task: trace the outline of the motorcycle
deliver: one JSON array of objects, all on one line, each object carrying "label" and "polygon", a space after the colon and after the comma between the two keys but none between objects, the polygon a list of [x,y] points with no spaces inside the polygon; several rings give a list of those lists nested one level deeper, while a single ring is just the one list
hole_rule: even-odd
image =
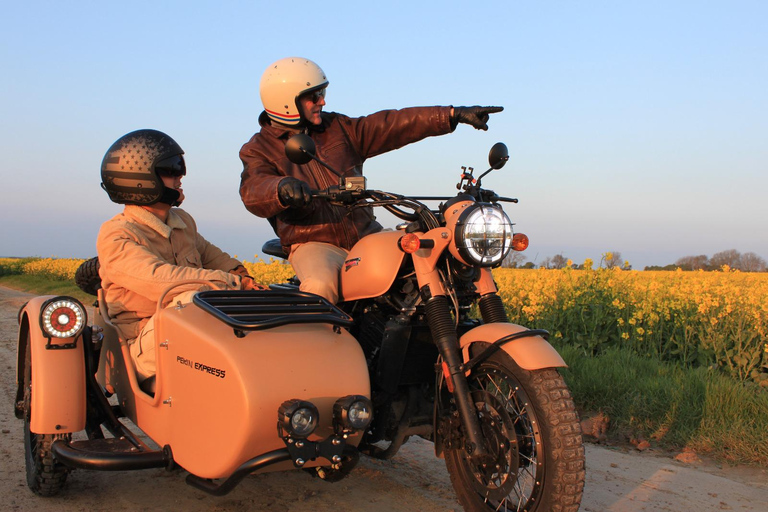
[{"label": "motorcycle", "polygon": [[[584,479],[584,454],[578,417],[568,389],[556,369],[566,364],[547,340],[547,331],[527,329],[510,323],[492,276],[492,268],[500,265],[511,249],[526,250],[528,236],[513,232],[513,225],[499,203],[518,203],[482,187],[482,180],[489,172],[503,168],[510,156],[503,143],[494,144],[489,154],[490,169],[474,178],[474,169],[463,167],[456,197],[405,196],[367,189],[364,176],[343,176],[316,157],[312,138],[296,134],[285,146],[289,160],[301,165],[314,161],[340,176],[340,185],[312,193],[314,198],[349,208],[382,207],[404,222],[395,230],[366,235],[350,250],[340,277],[340,307],[354,319],[350,331],[363,347],[371,379],[374,419],[358,449],[367,455],[385,459],[393,457],[410,436],[417,435],[434,442],[436,455],[445,459],[457,497],[466,510],[578,510]],[[262,248],[268,255],[285,257],[277,239]],[[441,201],[436,211],[425,206],[424,201]]]},{"label": "motorcycle", "polygon": [[[58,494],[72,469],[120,470],[183,466],[190,485],[216,496],[228,493],[249,474],[301,468],[331,483],[341,480],[355,467],[360,455],[391,459],[412,435],[434,442],[435,455],[444,459],[459,502],[467,510],[578,511],[584,483],[584,453],[578,416],[566,385],[556,369],[566,364],[547,340],[548,332],[509,323],[491,272],[513,250],[525,250],[529,239],[514,229],[500,202],[518,202],[482,188],[482,178],[508,161],[507,147],[500,143],[491,148],[488,171],[475,179],[472,168],[463,168],[456,197],[410,197],[368,189],[363,176],[340,176],[339,185],[313,192],[313,197],[345,208],[382,207],[403,221],[397,230],[369,234],[351,248],[340,277],[340,302],[337,307],[320,297],[299,291],[296,282],[274,285],[267,291],[202,291],[189,303],[164,307],[162,296],[155,315],[157,376],[139,384],[128,347],[108,318],[102,293],[98,292],[93,325],[88,324],[85,308],[74,297],[34,297],[20,310],[16,414],[24,423],[27,484],[39,495]],[[316,157],[312,138],[297,134],[286,143],[286,154],[293,163],[329,166]],[[98,259],[83,265],[79,283],[97,271]],[[265,244],[266,254],[285,257],[278,240]],[[130,419],[152,442],[146,442],[121,419]],[[426,207],[427,201],[441,201],[436,210]],[[76,432],[85,432],[85,440],[72,440]]]}]

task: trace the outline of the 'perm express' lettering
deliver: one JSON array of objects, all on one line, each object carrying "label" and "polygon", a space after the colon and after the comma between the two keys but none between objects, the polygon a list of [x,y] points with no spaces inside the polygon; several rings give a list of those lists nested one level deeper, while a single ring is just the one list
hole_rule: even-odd
[{"label": "'perm express' lettering", "polygon": [[205,373],[209,374],[215,377],[221,378],[225,378],[226,370],[221,369],[217,368],[198,362],[192,360],[181,356],[177,356],[176,360],[179,364],[190,367],[192,369]]}]

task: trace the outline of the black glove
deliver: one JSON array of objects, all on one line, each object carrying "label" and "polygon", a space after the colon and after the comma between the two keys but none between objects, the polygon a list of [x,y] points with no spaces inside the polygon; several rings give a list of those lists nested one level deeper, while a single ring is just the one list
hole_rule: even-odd
[{"label": "black glove", "polygon": [[296,208],[300,208],[306,206],[312,201],[311,190],[308,184],[301,180],[290,177],[281,180],[278,186],[278,196],[281,203],[285,206]]},{"label": "black glove", "polygon": [[487,123],[489,119],[489,114],[503,111],[503,107],[488,107],[474,106],[472,107],[454,107],[451,119],[451,125],[454,130],[458,123],[463,123],[468,124],[477,129],[486,130],[488,129]]}]

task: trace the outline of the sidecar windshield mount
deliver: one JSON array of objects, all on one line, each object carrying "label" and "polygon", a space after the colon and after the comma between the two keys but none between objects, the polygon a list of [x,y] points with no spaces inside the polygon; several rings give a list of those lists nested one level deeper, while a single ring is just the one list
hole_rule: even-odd
[{"label": "sidecar windshield mount", "polygon": [[243,335],[243,331],[260,330],[289,324],[310,323],[326,323],[341,327],[352,327],[352,318],[322,297],[309,293],[296,290],[272,290],[245,291],[219,290],[199,292],[193,298],[194,303],[232,328],[238,336]]}]

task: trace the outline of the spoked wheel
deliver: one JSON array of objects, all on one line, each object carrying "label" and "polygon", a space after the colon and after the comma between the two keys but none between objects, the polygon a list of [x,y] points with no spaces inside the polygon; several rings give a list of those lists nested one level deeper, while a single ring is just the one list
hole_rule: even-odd
[{"label": "spoked wheel", "polygon": [[30,337],[28,333],[26,342],[24,374],[24,436],[26,477],[28,486],[35,494],[46,497],[58,494],[64,486],[69,472],[68,468],[57,461],[51,451],[51,444],[56,440],[62,439],[68,442],[71,438],[71,434],[37,434],[30,431],[32,384],[32,373]]},{"label": "spoked wheel", "polygon": [[466,511],[578,511],[585,479],[584,458],[580,426],[573,402],[562,378],[554,369],[527,371],[519,367],[506,353],[498,352],[475,369],[469,377],[469,384],[486,443],[487,456],[481,461],[473,461],[464,448],[463,438],[445,452],[446,465],[459,500]]}]

